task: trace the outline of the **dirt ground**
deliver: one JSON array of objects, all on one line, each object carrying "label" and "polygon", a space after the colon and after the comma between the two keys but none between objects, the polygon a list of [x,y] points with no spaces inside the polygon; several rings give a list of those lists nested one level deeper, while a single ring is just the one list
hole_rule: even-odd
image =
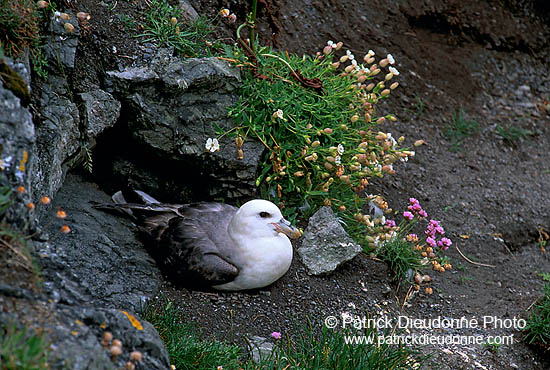
[{"label": "dirt ground", "polygon": [[[342,41],[356,55],[362,55],[372,48],[380,57],[390,53],[397,59],[400,87],[381,108],[386,113],[396,113],[400,120],[383,128],[397,137],[404,135],[408,146],[420,138],[427,144],[418,148],[415,160],[397,167],[395,175],[372,184],[367,192],[383,194],[394,209],[405,209],[409,197],[417,198],[432,217],[441,221],[455,244],[448,252],[454,270],[433,275],[434,295],[413,294],[404,305],[405,292],[392,282],[386,265],[361,255],[330,276],[310,277],[297,256],[289,272],[272,286],[257,292],[239,293],[211,293],[177,289],[166,283],[162,292],[176,302],[186,317],[196,323],[210,337],[243,343],[243,335],[269,336],[272,331],[291,332],[296,322],[309,317],[314,325],[321,325],[326,316],[347,312],[360,315],[393,313],[420,318],[451,317],[480,318],[487,315],[502,318],[527,317],[528,309],[542,292],[543,280],[536,274],[550,271],[550,255],[537,244],[538,228],[550,231],[550,168],[548,152],[550,145],[550,107],[544,106],[550,98],[550,9],[545,1],[526,2],[498,0],[356,1],[321,0],[304,2],[270,1],[273,24],[261,21],[260,34],[266,43],[274,32],[278,48],[310,54],[322,49],[327,40]],[[91,12],[92,20],[81,36],[73,82],[76,91],[100,84],[103,71],[121,67],[139,55],[138,41],[129,37],[119,15],[134,16],[145,3],[118,1],[116,10],[110,12],[96,1],[80,0],[70,5]],[[425,347],[435,362],[429,368],[456,369],[550,369],[548,356],[525,345],[518,330],[491,327],[481,330],[468,329],[451,330],[452,334],[514,335],[514,343],[492,351],[482,345]],[[481,125],[479,131],[454,152],[443,131],[458,110]],[[247,11],[244,1],[190,1],[199,13],[212,16],[223,7],[229,7],[242,21]],[[517,141],[505,141],[497,132],[499,126],[524,128],[530,135]],[[236,29],[229,27],[219,32],[219,37],[230,37]],[[455,247],[471,260],[491,267],[476,265],[465,260]]]}]

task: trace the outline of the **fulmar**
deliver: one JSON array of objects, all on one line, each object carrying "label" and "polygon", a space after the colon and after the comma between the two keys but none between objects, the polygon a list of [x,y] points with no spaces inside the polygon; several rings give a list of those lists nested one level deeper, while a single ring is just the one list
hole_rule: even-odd
[{"label": "fulmar", "polygon": [[178,285],[188,285],[209,286],[217,290],[234,291],[261,288],[271,284],[283,276],[291,265],[293,254],[292,246],[289,238],[298,238],[302,233],[284,219],[278,207],[270,201],[259,199],[251,200],[238,208],[227,204],[217,203],[171,204],[162,203],[142,191],[135,190],[131,195],[140,201],[135,203],[128,202],[120,191],[113,195],[114,204],[94,204],[95,208],[121,211],[133,218],[147,239],[146,245],[168,276]]}]

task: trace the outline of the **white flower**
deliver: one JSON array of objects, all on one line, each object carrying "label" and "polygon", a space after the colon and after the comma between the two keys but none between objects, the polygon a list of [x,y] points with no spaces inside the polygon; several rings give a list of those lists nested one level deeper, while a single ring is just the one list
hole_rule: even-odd
[{"label": "white flower", "polygon": [[0,168],[3,172],[6,168],[9,169],[11,165],[11,162],[13,158],[12,156],[8,156],[3,159],[0,159]]},{"label": "white flower", "polygon": [[279,109],[273,113],[272,118],[273,119],[283,119],[283,111],[280,109]]},{"label": "white flower", "polygon": [[347,50],[346,53],[349,59],[350,60],[354,60],[354,56],[350,50]]},{"label": "white flower", "polygon": [[55,20],[58,22],[60,22],[61,12],[57,11],[55,11],[54,14]]},{"label": "white flower", "polygon": [[344,152],[344,148],[342,144],[338,144],[337,151],[339,155],[342,155]]},{"label": "white flower", "polygon": [[335,48],[336,46],[332,40],[328,40],[330,41],[327,41],[327,45],[331,47],[331,48]]},{"label": "white flower", "polygon": [[392,65],[396,62],[395,61],[394,57],[390,54],[388,54],[387,57],[388,60],[391,65]]},{"label": "white flower", "polygon": [[367,56],[368,54],[370,58],[371,57],[375,55],[375,52],[373,50],[369,50],[367,54]]},{"label": "white flower", "polygon": [[354,59],[352,59],[352,62],[351,62],[353,66],[357,67],[358,65],[357,61]]},{"label": "white flower", "polygon": [[398,70],[395,68],[390,66],[389,69],[389,70],[392,74],[396,76],[400,74]]},{"label": "white flower", "polygon": [[207,150],[208,151],[212,152],[219,151],[220,149],[219,143],[217,139],[216,138],[212,139],[213,138],[208,138],[205,146]]},{"label": "white flower", "polygon": [[335,164],[340,165],[341,163],[341,156],[336,156],[335,159]]}]

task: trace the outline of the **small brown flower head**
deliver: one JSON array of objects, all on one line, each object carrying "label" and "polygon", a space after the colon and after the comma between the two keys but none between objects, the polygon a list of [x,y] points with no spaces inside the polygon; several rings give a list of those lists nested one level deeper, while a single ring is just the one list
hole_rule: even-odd
[{"label": "small brown flower head", "polygon": [[359,117],[360,116],[356,114],[354,115],[350,118],[350,120],[353,124],[354,123],[358,121]]},{"label": "small brown flower head", "polygon": [[73,33],[75,30],[74,26],[70,23],[65,23],[63,27],[64,27],[65,31],[69,33]]},{"label": "small brown flower head", "polygon": [[30,202],[26,204],[26,206],[29,210],[33,210],[35,208],[35,204],[32,202]]},{"label": "small brown flower head", "polygon": [[129,361],[125,364],[125,370],[135,370],[135,364],[133,362]]},{"label": "small brown flower head", "polygon": [[337,43],[335,49],[336,50],[340,50],[342,48],[343,44],[344,43],[340,41],[340,42]]},{"label": "small brown flower head", "polygon": [[49,3],[45,1],[41,0],[37,2],[37,6],[39,9],[43,9],[48,7],[49,5]]},{"label": "small brown flower head", "polygon": [[427,252],[423,251],[425,252],[421,252],[421,256],[423,257],[427,257]]},{"label": "small brown flower head", "polygon": [[334,131],[333,130],[332,128],[327,128],[323,129],[323,132],[326,134],[330,134]]},{"label": "small brown flower head", "polygon": [[113,361],[116,361],[117,357],[122,354],[122,348],[118,346],[114,345],[113,344],[110,348],[110,351],[112,358]]},{"label": "small brown flower head", "polygon": [[225,18],[227,18],[230,14],[230,10],[225,8],[220,11],[220,15]]},{"label": "small brown flower head", "polygon": [[413,286],[413,288],[415,291],[419,291],[420,289],[420,285],[416,284]]},{"label": "small brown flower head", "polygon": [[446,270],[450,270],[452,269],[452,265],[450,263],[446,263],[444,266],[444,267]]},{"label": "small brown flower head", "polygon": [[431,282],[432,279],[431,278],[429,275],[423,275],[423,277],[422,277],[424,282]]},{"label": "small brown flower head", "polygon": [[60,207],[56,213],[56,217],[62,219],[66,218],[67,216],[66,212]]},{"label": "small brown flower head", "polygon": [[433,291],[431,287],[427,287],[425,290],[426,295],[427,294],[431,294],[430,295],[434,292]]},{"label": "small brown flower head", "polygon": [[59,16],[59,18],[66,21],[70,20],[71,17],[70,16],[68,13],[61,13]]},{"label": "small brown flower head", "polygon": [[237,18],[235,14],[233,13],[229,15],[228,19],[228,23],[232,24],[236,22]]},{"label": "small brown flower head", "polygon": [[242,149],[240,148],[238,149],[237,150],[237,158],[238,160],[242,160],[244,157],[244,153]]},{"label": "small brown flower head", "polygon": [[423,281],[423,279],[421,275],[417,273],[416,275],[415,273],[414,279],[416,283],[420,285]]},{"label": "small brown flower head", "polygon": [[324,200],[324,204],[325,206],[329,206],[329,208],[332,204],[330,200],[331,199],[325,198]]},{"label": "small brown flower head", "polygon": [[63,225],[60,230],[63,234],[68,234],[71,230],[69,226],[67,225]]},{"label": "small brown flower head", "polygon": [[435,258],[435,253],[431,252],[428,252],[428,257],[431,258]]},{"label": "small brown flower head", "polygon": [[141,362],[143,357],[141,352],[137,351],[134,351],[130,353],[130,360],[136,362]]},{"label": "small brown flower head", "polygon": [[110,345],[113,338],[112,333],[110,332],[104,332],[103,337],[103,339],[101,343],[104,347],[106,347]]},{"label": "small brown flower head", "polygon": [[395,82],[390,85],[390,89],[392,90],[396,89],[399,85],[399,83],[397,82]]},{"label": "small brown flower head", "polygon": [[340,211],[345,211],[346,210],[346,206],[345,205],[341,205],[339,208]]},{"label": "small brown flower head", "polygon": [[21,185],[19,185],[16,189],[17,193],[21,194],[25,193],[25,187]]},{"label": "small brown flower head", "polygon": [[41,204],[46,205],[50,204],[51,203],[51,199],[47,196],[43,196],[42,198],[41,196]]}]

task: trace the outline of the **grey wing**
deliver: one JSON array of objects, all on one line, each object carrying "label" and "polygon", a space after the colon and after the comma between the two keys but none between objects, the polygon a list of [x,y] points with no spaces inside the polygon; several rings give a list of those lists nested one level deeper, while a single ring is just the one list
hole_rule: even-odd
[{"label": "grey wing", "polygon": [[199,207],[184,207],[180,209],[182,217],[174,217],[168,221],[168,226],[158,240],[159,248],[158,252],[162,254],[160,259],[166,271],[175,281],[185,285],[190,283],[197,284],[215,285],[233,281],[239,272],[239,268],[231,262],[226,254],[220,253],[220,241],[224,238],[219,234],[223,229],[225,213],[220,215],[219,211],[226,208],[219,209],[217,204],[204,204]]}]

